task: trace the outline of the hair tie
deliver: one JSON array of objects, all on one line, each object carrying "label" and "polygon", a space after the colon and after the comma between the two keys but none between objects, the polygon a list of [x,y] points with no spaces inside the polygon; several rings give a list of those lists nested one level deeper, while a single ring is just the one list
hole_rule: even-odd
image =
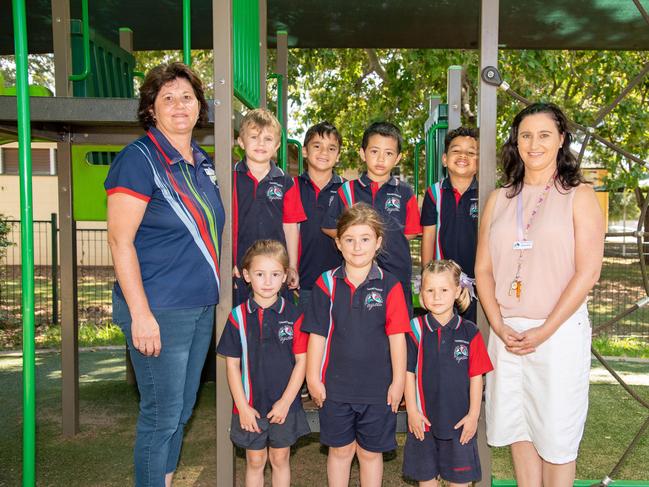
[{"label": "hair tie", "polygon": [[462,289],[467,289],[472,300],[477,299],[475,291],[475,278],[471,278],[463,272],[461,272],[459,280],[459,284]]}]

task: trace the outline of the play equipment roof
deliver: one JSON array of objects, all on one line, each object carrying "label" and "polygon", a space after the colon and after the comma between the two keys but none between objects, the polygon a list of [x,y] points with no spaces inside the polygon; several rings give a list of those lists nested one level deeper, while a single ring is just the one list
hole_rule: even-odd
[{"label": "play equipment roof", "polygon": [[[478,48],[480,0],[268,0],[268,45],[274,47],[276,30],[286,30],[289,35],[289,46],[303,48],[330,47],[374,48]],[[649,29],[633,0],[500,0],[500,23],[499,36],[501,47],[519,49],[598,49],[649,50]],[[119,27],[129,27],[134,31],[134,50],[182,49],[182,2],[178,0],[89,0],[90,25],[106,38],[117,41]],[[52,52],[51,0],[26,0],[27,9],[29,50],[33,53]],[[212,0],[192,0],[192,48],[207,49],[212,47]],[[10,54],[14,52],[11,0],[0,0],[4,14],[0,17],[0,54]],[[72,17],[80,18],[81,0],[70,0]],[[638,0],[645,10],[649,10],[649,0]]]}]

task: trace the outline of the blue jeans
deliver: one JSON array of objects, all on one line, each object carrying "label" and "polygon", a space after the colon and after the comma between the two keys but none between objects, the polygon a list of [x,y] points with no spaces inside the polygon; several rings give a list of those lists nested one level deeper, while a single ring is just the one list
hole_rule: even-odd
[{"label": "blue jeans", "polygon": [[113,318],[125,334],[137,380],[140,397],[139,414],[137,422],[134,454],[136,487],[164,487],[165,474],[175,471],[178,463],[185,426],[191,415],[195,402],[202,370],[211,340],[214,320],[214,306],[167,310],[152,310],[160,328],[162,346],[160,355],[156,357],[143,355],[133,347],[131,332],[131,319],[127,305],[123,299],[113,296]]}]

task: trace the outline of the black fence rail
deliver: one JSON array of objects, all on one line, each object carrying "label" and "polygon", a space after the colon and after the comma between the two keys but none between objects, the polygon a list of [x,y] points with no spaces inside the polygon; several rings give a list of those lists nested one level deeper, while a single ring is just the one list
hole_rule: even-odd
[{"label": "black fence rail", "polygon": [[[630,237],[619,237],[609,234],[606,241],[604,262],[600,280],[591,293],[588,304],[594,329],[606,322],[646,296],[640,268],[640,255],[636,241]],[[105,228],[77,228],[77,273],[79,318],[81,322],[100,324],[111,322],[111,291],[114,280],[114,273],[107,243],[107,232]],[[59,278],[56,219],[54,214],[51,220],[34,222],[36,325],[59,323],[59,299],[60,285]],[[0,326],[19,326],[21,319],[20,221],[9,221],[11,230],[7,238],[15,244],[7,248],[6,254],[0,261]],[[603,334],[611,336],[649,338],[649,305],[633,312],[606,330]],[[419,240],[413,240],[411,246],[416,275],[419,267]],[[649,245],[644,246],[642,258],[649,259]]]},{"label": "black fence rail", "polygon": [[[105,228],[77,228],[77,274],[79,318],[81,322],[98,323],[107,323],[111,321],[111,292],[114,274],[107,242],[107,233]],[[34,250],[35,322],[36,326],[58,324],[60,319],[60,291],[58,243],[58,232],[56,214],[49,220],[34,220]],[[22,319],[21,308],[22,285],[20,235],[20,221],[7,220],[10,230],[6,238],[13,244],[6,248],[5,254],[0,260],[0,327],[15,327],[20,325]]]}]

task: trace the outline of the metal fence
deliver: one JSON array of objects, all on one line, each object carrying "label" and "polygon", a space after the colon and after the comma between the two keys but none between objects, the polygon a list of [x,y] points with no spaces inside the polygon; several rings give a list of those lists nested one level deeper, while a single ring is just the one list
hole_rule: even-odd
[{"label": "metal fence", "polygon": [[[110,322],[111,310],[111,292],[114,274],[106,237],[106,228],[77,228],[77,275],[79,318],[81,322],[102,323]],[[51,220],[34,220],[35,304],[35,322],[37,326],[58,323],[60,318],[60,291],[57,218],[54,213]],[[21,268],[20,221],[8,220],[10,230],[7,237],[11,243],[0,262],[0,328],[18,326],[21,322]]]},{"label": "metal fence", "polygon": [[[604,263],[600,280],[591,293],[589,307],[594,329],[646,296],[641,275],[638,247],[634,240],[609,234],[606,241]],[[110,322],[111,310],[111,291],[114,279],[112,263],[107,243],[107,233],[105,228],[77,228],[77,272],[79,316],[80,322],[99,323]],[[59,291],[57,243],[56,219],[54,215],[51,221],[34,221],[36,320],[37,325],[57,323],[59,318]],[[21,320],[20,221],[9,221],[11,228],[8,238],[15,244],[8,248],[5,256],[0,262],[0,326],[18,326]],[[649,338],[649,307],[644,307],[630,314],[605,331],[606,335],[623,337],[634,336]],[[418,270],[419,240],[410,242],[415,266]],[[644,258],[649,258],[649,245],[645,245]]]}]

